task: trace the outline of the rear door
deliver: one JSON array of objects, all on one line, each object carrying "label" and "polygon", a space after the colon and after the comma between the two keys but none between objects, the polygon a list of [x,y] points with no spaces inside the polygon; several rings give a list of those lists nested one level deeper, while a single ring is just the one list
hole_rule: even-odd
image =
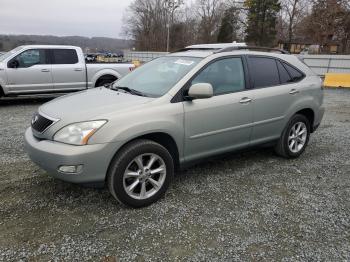
[{"label": "rear door", "polygon": [[80,61],[76,49],[51,49],[52,71],[53,84],[53,88],[57,91],[64,90],[77,90],[86,88],[86,76],[85,61]]},{"label": "rear door", "polygon": [[[254,88],[254,104],[253,102],[254,119],[251,142],[253,144],[257,144],[279,138],[285,126],[287,114],[290,109],[299,97],[300,88],[297,82],[303,78],[303,74],[296,69],[281,60],[272,57],[258,56],[248,56],[249,73],[251,77],[251,81]],[[288,66],[299,72],[299,77],[292,77],[286,67]]]},{"label": "rear door", "polygon": [[[52,91],[53,85],[52,81],[51,66],[50,64],[48,50],[44,49],[29,49],[24,51],[12,59],[8,62],[6,71],[7,77],[7,84],[11,93],[39,92],[43,92]],[[17,66],[13,66],[15,62]]]},{"label": "rear door", "polygon": [[214,96],[208,99],[201,99],[183,102],[185,115],[185,158],[189,161],[227,151],[248,145],[250,141],[251,127],[253,119],[252,98],[252,90],[248,90],[245,79],[245,73],[243,61],[241,57],[230,57],[221,59],[213,62],[206,66],[191,82],[189,86],[198,83],[209,83],[213,86]]}]

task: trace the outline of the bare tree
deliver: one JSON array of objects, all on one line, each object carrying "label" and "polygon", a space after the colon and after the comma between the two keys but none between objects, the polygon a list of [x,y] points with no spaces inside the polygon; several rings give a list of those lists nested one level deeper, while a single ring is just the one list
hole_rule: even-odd
[{"label": "bare tree", "polygon": [[326,43],[335,39],[337,35],[340,35],[342,11],[343,11],[341,6],[337,0],[316,0],[313,5],[311,12],[306,19],[302,21],[302,34],[310,38],[315,42],[321,45],[326,44]]},{"label": "bare tree", "polygon": [[[340,42],[344,52],[350,52],[350,0],[271,0],[267,1],[249,0],[197,0],[191,5],[188,1],[178,0],[134,0],[129,7],[124,19],[124,34],[135,41],[135,47],[139,50],[161,51],[178,49],[190,44],[201,43],[213,43],[218,41],[218,35],[221,30],[219,41],[230,41],[234,39],[244,39],[246,32],[250,31],[250,38],[255,34],[254,42],[261,44],[262,39],[270,32],[274,35],[277,28],[277,40],[291,43],[294,40],[300,40],[306,43],[311,42],[322,46],[333,41]],[[254,2],[258,7],[267,2],[276,3],[277,18],[275,13],[262,16],[265,25],[260,27],[260,23],[252,23],[255,13],[248,7]],[[272,37],[267,44],[274,44]],[[281,11],[277,11],[279,4],[281,4]],[[258,28],[263,28],[259,32]]]},{"label": "bare tree", "polygon": [[170,43],[170,49],[174,50],[175,49],[179,49],[189,45],[197,43],[197,38],[199,27],[198,19],[193,11],[195,7],[190,5],[186,5],[177,12],[175,16],[171,34],[173,39]]},{"label": "bare tree", "polygon": [[172,24],[173,26],[174,20],[174,15],[176,10],[181,7],[184,3],[184,1],[182,0],[164,0],[164,5],[166,9],[168,14],[167,31],[167,49],[166,47],[167,52],[169,52],[170,38],[170,34]]},{"label": "bare tree", "polygon": [[286,39],[290,44],[295,36],[294,31],[297,24],[304,18],[307,13],[308,7],[309,2],[304,0],[282,0],[281,3],[281,7],[282,18],[284,22],[284,23],[287,27],[287,39]]},{"label": "bare tree", "polygon": [[166,46],[167,30],[166,31],[167,19],[167,11],[164,4],[164,0],[137,0],[132,3],[128,8],[124,22],[125,23],[124,30],[130,36],[135,40],[135,44],[137,49],[144,50],[165,50]]},{"label": "bare tree", "polygon": [[200,19],[199,28],[198,41],[204,43],[211,43],[216,42],[220,24],[221,18],[224,12],[224,6],[222,0],[197,0],[198,11],[198,15]]}]

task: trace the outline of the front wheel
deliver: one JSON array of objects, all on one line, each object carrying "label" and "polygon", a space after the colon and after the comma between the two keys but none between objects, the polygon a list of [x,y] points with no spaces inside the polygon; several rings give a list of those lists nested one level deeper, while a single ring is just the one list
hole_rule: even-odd
[{"label": "front wheel", "polygon": [[303,115],[296,114],[292,117],[287,126],[284,130],[281,137],[278,142],[275,148],[275,152],[279,155],[286,158],[296,158],[300,156],[304,151],[308,143],[310,135],[310,123],[308,119]]},{"label": "front wheel", "polygon": [[161,145],[149,140],[137,140],[125,146],[117,155],[112,162],[107,175],[107,184],[112,195],[120,202],[125,205],[138,208],[146,206],[155,202],[163,196],[169,186],[174,174],[174,166],[171,154]]}]

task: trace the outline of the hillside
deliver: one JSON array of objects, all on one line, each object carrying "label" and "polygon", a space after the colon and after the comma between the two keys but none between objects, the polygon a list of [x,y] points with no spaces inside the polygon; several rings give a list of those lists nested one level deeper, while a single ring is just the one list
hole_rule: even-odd
[{"label": "hillside", "polygon": [[74,36],[61,37],[45,35],[0,35],[0,51],[7,51],[21,45],[36,44],[44,44],[73,45],[81,47],[86,52],[88,48],[92,52],[101,52],[106,51],[115,52],[123,49],[127,49],[131,47],[132,41],[128,40],[118,39],[103,37],[96,37],[90,38],[86,37]]}]

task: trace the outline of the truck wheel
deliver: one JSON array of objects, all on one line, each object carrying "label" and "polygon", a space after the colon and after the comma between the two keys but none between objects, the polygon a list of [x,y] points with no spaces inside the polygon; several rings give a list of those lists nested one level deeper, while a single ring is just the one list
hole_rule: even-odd
[{"label": "truck wheel", "polygon": [[115,157],[111,164],[107,174],[107,183],[111,194],[121,203],[125,205],[137,208],[148,206],[161,198],[169,187],[174,175],[174,163],[171,155],[166,148],[161,145],[150,140],[137,140],[125,146]]},{"label": "truck wheel", "polygon": [[275,148],[275,152],[279,155],[286,158],[296,158],[300,156],[304,151],[308,143],[310,135],[310,123],[308,119],[303,115],[298,114],[293,116],[287,125],[282,134]]},{"label": "truck wheel", "polygon": [[117,78],[116,77],[111,75],[112,76],[104,76],[98,79],[95,85],[95,87],[99,87],[104,86],[113,82],[117,80]]}]

